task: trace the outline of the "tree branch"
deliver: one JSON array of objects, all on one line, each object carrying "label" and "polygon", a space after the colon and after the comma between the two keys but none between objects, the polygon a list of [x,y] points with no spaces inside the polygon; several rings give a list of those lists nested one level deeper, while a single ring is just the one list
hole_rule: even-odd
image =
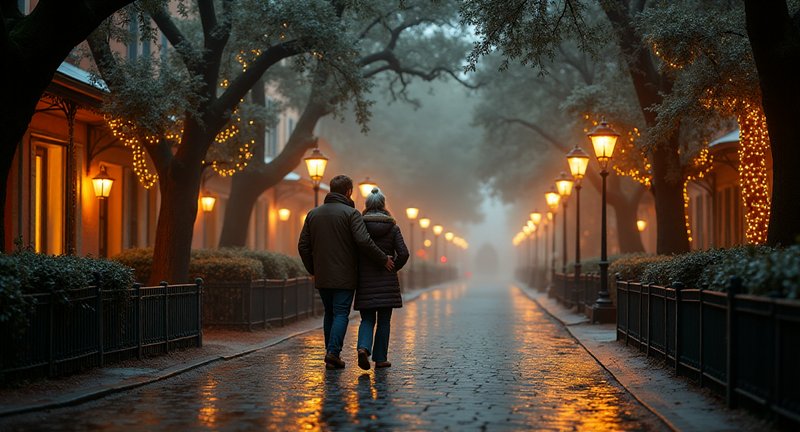
[{"label": "tree branch", "polygon": [[214,31],[216,30],[217,22],[216,14],[213,0],[197,0],[197,3],[203,32],[205,37],[206,45],[207,47],[209,44],[209,37],[213,35]]},{"label": "tree branch", "polygon": [[235,107],[239,102],[247,93],[261,76],[272,66],[281,60],[304,52],[301,44],[297,39],[272,46],[261,53],[253,63],[241,74],[233,80],[224,92],[214,103],[212,111],[216,113],[222,113]]},{"label": "tree branch", "polygon": [[163,34],[180,55],[187,67],[194,72],[192,65],[194,62],[192,59],[192,53],[196,50],[193,45],[182,33],[175,24],[170,16],[163,7],[151,12],[151,17]]}]

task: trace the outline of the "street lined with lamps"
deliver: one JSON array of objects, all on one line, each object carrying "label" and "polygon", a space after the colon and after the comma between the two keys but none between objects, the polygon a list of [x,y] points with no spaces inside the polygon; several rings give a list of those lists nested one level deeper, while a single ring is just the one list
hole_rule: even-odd
[{"label": "street lined with lamps", "polygon": [[580,225],[580,192],[582,188],[582,180],[588,167],[589,157],[577,144],[566,156],[571,175],[572,175],[575,192],[575,203],[576,213],[575,226],[576,230],[575,239],[575,255],[574,272],[575,300],[576,306],[580,308],[577,298],[578,298],[577,285],[580,279],[581,269],[581,259],[580,242],[581,238]]}]

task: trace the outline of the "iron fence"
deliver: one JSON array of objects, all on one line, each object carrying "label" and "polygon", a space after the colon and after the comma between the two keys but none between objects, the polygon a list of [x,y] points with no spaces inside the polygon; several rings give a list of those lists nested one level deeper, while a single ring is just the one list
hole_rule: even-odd
[{"label": "iron fence", "polygon": [[205,290],[204,324],[211,326],[234,327],[251,330],[255,327],[265,328],[270,325],[284,325],[287,321],[316,315],[323,312],[323,306],[314,288],[313,280],[310,276],[280,280],[262,279],[245,282],[208,283]]},{"label": "iron fence", "polygon": [[800,302],[738,293],[738,283],[732,283],[727,293],[685,288],[679,284],[666,287],[617,280],[618,315],[617,324],[617,339],[644,351],[647,355],[661,358],[680,375],[685,375],[725,397],[727,404],[732,407],[742,404],[770,411],[795,423],[800,423],[800,348]]},{"label": "iron fence", "polygon": [[28,326],[17,332],[7,323],[0,324],[0,342],[3,348],[0,358],[0,380],[6,381],[43,376],[54,377],[115,361],[168,351],[179,346],[202,346],[202,280],[198,279],[195,284],[169,285],[163,282],[160,286],[142,287],[137,284],[126,290],[102,290],[95,287],[25,295],[34,305],[28,317]]}]

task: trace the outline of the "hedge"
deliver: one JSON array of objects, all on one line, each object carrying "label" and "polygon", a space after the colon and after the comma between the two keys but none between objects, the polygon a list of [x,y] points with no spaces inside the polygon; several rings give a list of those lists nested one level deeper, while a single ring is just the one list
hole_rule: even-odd
[{"label": "hedge", "polygon": [[620,274],[621,279],[664,286],[671,286],[678,282],[689,288],[703,288],[720,291],[727,291],[731,278],[736,277],[741,279],[744,292],[753,294],[796,299],[800,293],[800,245],[787,248],[773,248],[765,246],[748,245],[724,249],[712,249],[671,256],[662,255],[638,256],[620,259],[612,264],[609,269],[609,275]]},{"label": "hedge", "polygon": [[[201,277],[207,282],[220,282],[236,280],[271,279],[281,279],[298,277],[308,275],[299,259],[279,253],[270,251],[255,251],[242,248],[225,248],[221,249],[198,249],[192,251],[190,266],[190,277]],[[152,264],[153,248],[138,248],[124,251],[112,259],[133,268],[138,281],[147,282],[150,278]]]}]

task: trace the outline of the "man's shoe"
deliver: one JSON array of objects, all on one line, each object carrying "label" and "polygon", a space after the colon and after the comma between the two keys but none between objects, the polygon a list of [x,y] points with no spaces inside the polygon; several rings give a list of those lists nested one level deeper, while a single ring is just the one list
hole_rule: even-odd
[{"label": "man's shoe", "polygon": [[378,368],[384,368],[391,367],[391,362],[387,361],[384,361],[380,362],[375,362],[375,367]]},{"label": "man's shoe", "polygon": [[345,368],[345,363],[338,355],[331,353],[327,353],[324,359],[327,369],[341,369]]},{"label": "man's shoe", "polygon": [[365,370],[369,370],[370,368],[369,355],[366,349],[362,348],[357,349],[358,355],[358,365],[361,369]]}]

